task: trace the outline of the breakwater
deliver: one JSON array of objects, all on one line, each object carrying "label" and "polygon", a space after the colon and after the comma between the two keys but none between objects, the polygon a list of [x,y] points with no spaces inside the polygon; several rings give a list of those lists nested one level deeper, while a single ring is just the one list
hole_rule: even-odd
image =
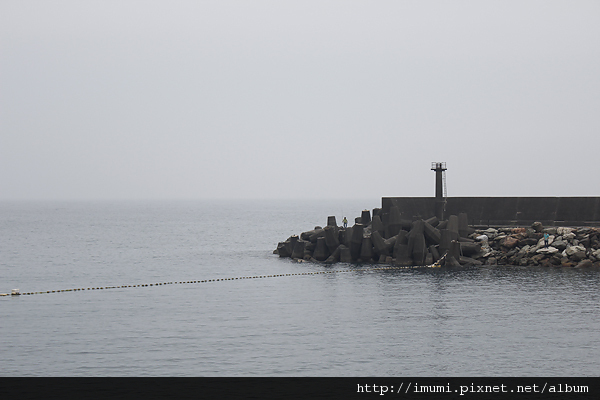
[{"label": "breakwater", "polygon": [[363,210],[360,217],[356,217],[353,226],[338,226],[335,216],[329,216],[325,227],[317,226],[298,235],[293,235],[278,244],[273,253],[298,260],[332,264],[337,262],[350,263],[382,263],[403,266],[426,266],[441,260],[443,266],[454,267],[465,265],[534,265],[584,268],[589,267],[600,267],[600,229],[596,227],[568,227],[546,226],[541,222],[537,221],[526,227],[482,227],[469,225],[468,213],[450,214],[446,220],[440,220],[436,217],[407,219],[396,205],[389,204],[384,213],[382,209]]}]

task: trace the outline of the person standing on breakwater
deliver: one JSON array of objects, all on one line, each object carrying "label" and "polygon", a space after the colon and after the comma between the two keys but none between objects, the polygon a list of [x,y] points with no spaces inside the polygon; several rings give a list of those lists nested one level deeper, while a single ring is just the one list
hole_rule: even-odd
[{"label": "person standing on breakwater", "polygon": [[344,221],[342,221],[345,229],[346,227],[347,229],[347,225],[348,221],[346,217],[344,215],[343,220]]},{"label": "person standing on breakwater", "polygon": [[549,242],[549,235],[548,233],[544,233],[544,240],[545,248],[548,248]]}]

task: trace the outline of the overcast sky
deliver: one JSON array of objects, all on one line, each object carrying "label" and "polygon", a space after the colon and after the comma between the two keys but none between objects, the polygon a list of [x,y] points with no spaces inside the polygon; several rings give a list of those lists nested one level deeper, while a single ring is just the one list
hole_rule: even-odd
[{"label": "overcast sky", "polygon": [[447,161],[448,196],[600,196],[600,1],[586,1],[326,1],[147,1],[55,1],[1,0],[0,9],[0,199],[189,199],[212,198],[369,198],[385,196],[434,196],[435,173],[430,170],[432,161]]}]

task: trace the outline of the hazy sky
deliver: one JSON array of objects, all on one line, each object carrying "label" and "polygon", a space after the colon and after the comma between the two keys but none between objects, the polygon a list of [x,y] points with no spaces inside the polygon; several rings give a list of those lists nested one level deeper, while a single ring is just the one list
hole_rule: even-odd
[{"label": "hazy sky", "polygon": [[432,161],[447,161],[448,196],[600,196],[600,1],[586,1],[422,1],[225,1],[107,1],[53,1],[1,0],[0,5],[0,199],[359,198],[389,196],[433,196],[435,175],[430,169]]}]

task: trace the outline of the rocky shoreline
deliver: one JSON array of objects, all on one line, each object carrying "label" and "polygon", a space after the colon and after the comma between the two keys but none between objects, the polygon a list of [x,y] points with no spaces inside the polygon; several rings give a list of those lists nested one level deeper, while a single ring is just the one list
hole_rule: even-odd
[{"label": "rocky shoreline", "polygon": [[[600,227],[545,227],[538,221],[527,227],[492,227],[468,226],[468,214],[450,215],[447,220],[439,221],[437,217],[409,220],[403,219],[397,207],[391,207],[388,213],[383,213],[381,209],[365,210],[356,218],[353,226],[343,227],[337,225],[335,216],[328,216],[326,227],[317,226],[313,229],[290,237],[278,245],[273,254],[298,260],[330,264],[339,262],[348,263],[382,263],[401,266],[428,266],[440,260],[441,265],[449,267],[488,265],[504,265],[585,268],[600,268]],[[548,246],[545,245],[544,234],[548,235]]]}]

